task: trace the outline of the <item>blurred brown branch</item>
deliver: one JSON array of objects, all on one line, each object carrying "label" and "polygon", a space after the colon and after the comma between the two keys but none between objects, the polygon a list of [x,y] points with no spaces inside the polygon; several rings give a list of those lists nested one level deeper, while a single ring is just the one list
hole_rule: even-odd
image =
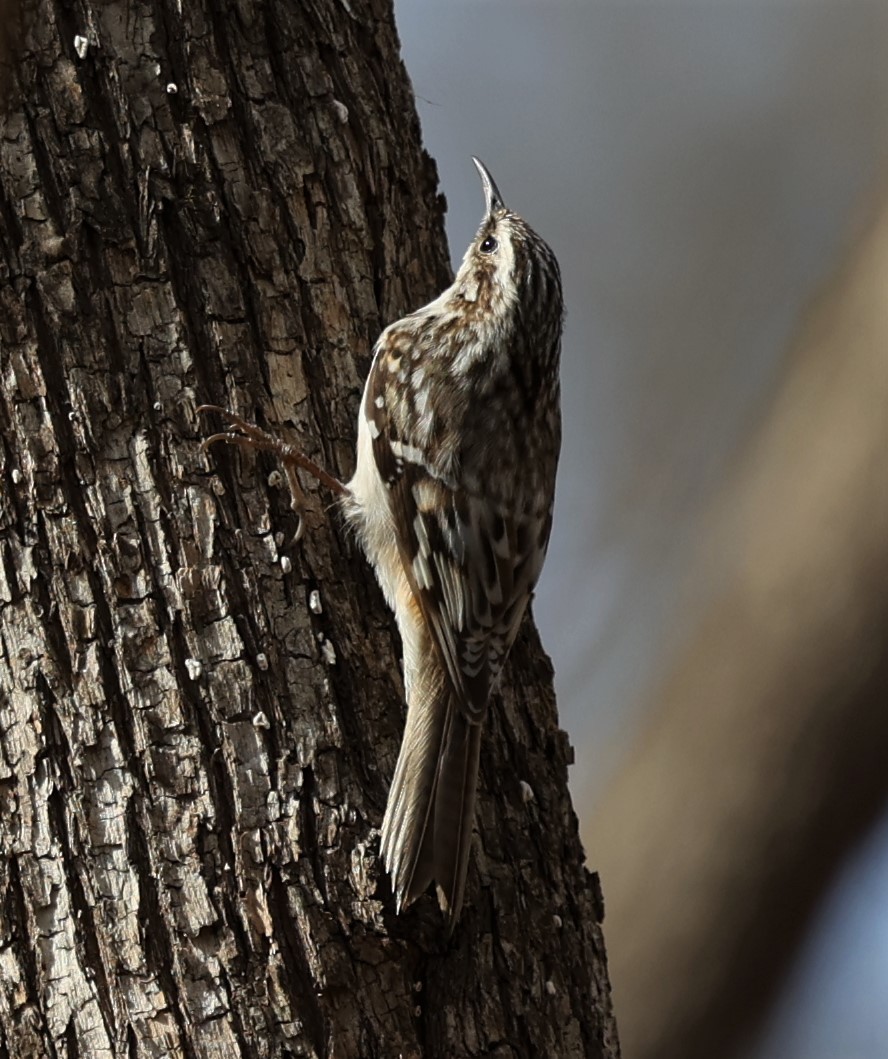
[{"label": "blurred brown branch", "polygon": [[725,1059],[747,1041],[777,990],[818,903],[838,868],[885,803],[888,788],[888,247],[888,195],[852,254],[804,321],[773,406],[713,513],[707,558],[699,561],[697,574],[719,582],[672,672],[652,693],[652,721],[585,830],[590,865],[600,872],[606,901],[605,924],[617,1012],[626,1054],[634,1059]]}]

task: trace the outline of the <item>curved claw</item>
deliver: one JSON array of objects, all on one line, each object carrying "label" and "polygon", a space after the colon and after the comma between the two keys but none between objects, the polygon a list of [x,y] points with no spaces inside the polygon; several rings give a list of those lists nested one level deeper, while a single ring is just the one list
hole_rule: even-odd
[{"label": "curved claw", "polygon": [[347,487],[300,451],[232,412],[219,406],[204,403],[195,409],[199,413],[213,413],[221,415],[231,429],[213,434],[202,442],[201,450],[206,451],[210,445],[221,442],[273,453],[280,459],[286,472],[292,496],[292,507],[299,517],[299,525],[296,535],[297,540],[301,537],[303,530],[304,495],[296,474],[297,468],[306,471],[328,488],[342,496],[348,492]]},{"label": "curved claw", "polygon": [[244,443],[249,445],[249,439],[241,435],[234,434],[233,432],[219,432],[204,439],[201,443],[200,448],[201,452],[206,452],[211,445],[220,442],[228,444]]},{"label": "curved claw", "polygon": [[286,459],[292,447],[276,438],[261,428],[245,420],[240,416],[226,409],[212,405],[201,405],[195,411],[200,412],[210,412],[221,415],[228,423],[231,430],[214,434],[202,443],[202,448],[218,441],[241,444],[245,446],[277,453],[281,458]]},{"label": "curved claw", "polygon": [[243,426],[249,427],[250,425],[239,416],[229,410],[217,405],[209,404],[200,404],[195,410],[195,414],[204,414],[211,413],[219,415],[233,425],[240,427]]}]

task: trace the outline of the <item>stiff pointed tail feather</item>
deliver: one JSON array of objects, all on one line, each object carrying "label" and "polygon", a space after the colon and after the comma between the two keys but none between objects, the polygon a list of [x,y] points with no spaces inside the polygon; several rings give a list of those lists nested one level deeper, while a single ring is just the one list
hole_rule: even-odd
[{"label": "stiff pointed tail feather", "polygon": [[471,724],[454,703],[451,691],[445,686],[431,695],[410,705],[402,743],[382,827],[381,852],[394,889],[399,912],[423,893],[433,879],[437,885],[439,901],[453,930],[462,906],[474,818],[474,810],[480,752],[481,724]]}]

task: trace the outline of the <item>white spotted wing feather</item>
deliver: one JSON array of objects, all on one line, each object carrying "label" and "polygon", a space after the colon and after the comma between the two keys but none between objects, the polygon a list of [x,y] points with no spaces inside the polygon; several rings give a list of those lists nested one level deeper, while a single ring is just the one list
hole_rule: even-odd
[{"label": "white spotted wing feather", "polygon": [[[495,688],[542,566],[551,523],[551,495],[531,495],[523,505],[468,489],[460,476],[459,435],[438,433],[432,416],[417,416],[411,401],[420,390],[411,385],[411,371],[424,370],[422,393],[427,395],[431,372],[427,361],[419,366],[391,327],[380,339],[362,403],[357,468],[347,509],[397,618],[403,641],[408,720],[383,826],[382,850],[400,906],[409,903],[434,879],[453,922],[459,913],[472,827],[481,730],[491,692]],[[421,424],[422,440],[412,436],[411,425]]]}]

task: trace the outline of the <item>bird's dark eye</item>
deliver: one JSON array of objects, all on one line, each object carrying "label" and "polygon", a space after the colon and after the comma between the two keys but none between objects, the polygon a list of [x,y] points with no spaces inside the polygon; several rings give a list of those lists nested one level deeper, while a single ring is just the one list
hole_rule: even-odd
[{"label": "bird's dark eye", "polygon": [[498,243],[496,239],[492,236],[487,236],[480,245],[480,252],[487,254],[491,253],[497,249]]}]

